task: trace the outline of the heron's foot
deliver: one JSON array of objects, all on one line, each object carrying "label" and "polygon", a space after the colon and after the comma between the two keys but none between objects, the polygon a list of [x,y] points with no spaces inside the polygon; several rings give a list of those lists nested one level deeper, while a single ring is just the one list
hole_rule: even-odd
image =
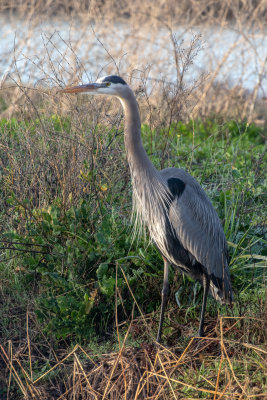
[{"label": "heron's foot", "polygon": [[202,333],[198,331],[199,332],[192,333],[188,335],[188,337],[191,341],[191,339],[195,339],[195,341],[197,341],[201,342],[206,336],[202,331]]},{"label": "heron's foot", "polygon": [[201,329],[199,329],[198,334],[198,336],[202,338],[203,337],[205,337],[204,331],[201,327]]},{"label": "heron's foot", "polygon": [[166,349],[168,349],[168,350],[172,348],[172,346],[168,346],[168,345],[162,343],[162,341],[159,342],[157,341],[154,342],[155,347],[157,350],[158,351]]},{"label": "heron's foot", "polygon": [[157,337],[155,342],[154,342],[156,347],[164,347],[164,345],[162,343],[162,338],[158,336]]}]

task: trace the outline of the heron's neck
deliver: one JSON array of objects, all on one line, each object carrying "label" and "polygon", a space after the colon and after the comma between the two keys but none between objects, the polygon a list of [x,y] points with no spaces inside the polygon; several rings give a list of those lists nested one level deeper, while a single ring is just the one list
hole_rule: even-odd
[{"label": "heron's neck", "polygon": [[157,171],[149,159],[145,150],[142,143],[141,136],[141,127],[140,116],[137,102],[133,93],[130,89],[127,98],[120,98],[124,110],[125,118],[125,129],[124,134],[125,146],[127,154],[127,158],[130,166],[131,172],[137,169],[144,172],[149,175],[157,173]]},{"label": "heron's neck", "polygon": [[[125,144],[132,181],[133,191],[133,215],[135,215],[135,232],[142,232],[142,228],[145,224],[149,230],[151,238],[159,245],[159,248],[163,248],[161,244],[165,241],[165,230],[157,228],[165,226],[164,216],[167,215],[166,206],[169,202],[169,194],[165,182],[160,174],[150,161],[142,144],[141,137],[141,128],[140,117],[137,103],[133,93],[129,90],[126,97],[120,98],[125,114]],[[156,215],[161,216],[159,219],[155,219]]]}]

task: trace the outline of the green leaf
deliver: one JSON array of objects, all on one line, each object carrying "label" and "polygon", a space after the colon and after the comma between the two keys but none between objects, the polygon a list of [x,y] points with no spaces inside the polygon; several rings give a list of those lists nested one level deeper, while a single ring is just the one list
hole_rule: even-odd
[{"label": "green leaf", "polygon": [[108,269],[108,264],[106,263],[101,263],[98,268],[96,272],[98,280],[102,280],[107,273]]}]

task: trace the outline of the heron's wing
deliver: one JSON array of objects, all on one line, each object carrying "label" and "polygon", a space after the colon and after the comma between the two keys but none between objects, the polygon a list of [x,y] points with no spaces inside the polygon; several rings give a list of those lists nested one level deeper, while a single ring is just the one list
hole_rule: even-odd
[{"label": "heron's wing", "polygon": [[192,254],[197,261],[204,267],[204,269],[215,283],[218,282],[217,286],[223,289],[222,297],[231,298],[231,287],[228,266],[228,251],[225,236],[219,218],[210,201],[204,191],[196,181],[193,185],[186,184],[184,191],[180,196],[175,196],[169,208],[169,220],[171,225],[183,247]]}]

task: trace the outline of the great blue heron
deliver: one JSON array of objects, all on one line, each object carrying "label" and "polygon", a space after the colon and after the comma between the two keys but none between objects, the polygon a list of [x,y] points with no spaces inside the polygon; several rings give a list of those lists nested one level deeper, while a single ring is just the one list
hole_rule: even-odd
[{"label": "great blue heron", "polygon": [[203,299],[198,333],[200,337],[204,336],[204,319],[207,296],[209,291],[215,299],[221,303],[231,304],[233,298],[228,265],[228,253],[225,235],[218,216],[205,192],[199,184],[189,173],[179,168],[168,168],[158,171],[150,161],[141,141],[141,126],[138,105],[132,90],[120,76],[111,75],[99,79],[94,83],[64,88],[63,93],[83,93],[91,95],[111,95],[117,97],[121,102],[125,116],[124,141],[132,180],[133,192],[133,208],[137,216],[137,221],[147,227],[151,237],[161,253],[164,261],[164,276],[160,319],[157,337],[158,343],[161,339],[163,319],[169,291],[168,274],[170,264],[177,268],[182,272],[192,277],[203,285]]}]

